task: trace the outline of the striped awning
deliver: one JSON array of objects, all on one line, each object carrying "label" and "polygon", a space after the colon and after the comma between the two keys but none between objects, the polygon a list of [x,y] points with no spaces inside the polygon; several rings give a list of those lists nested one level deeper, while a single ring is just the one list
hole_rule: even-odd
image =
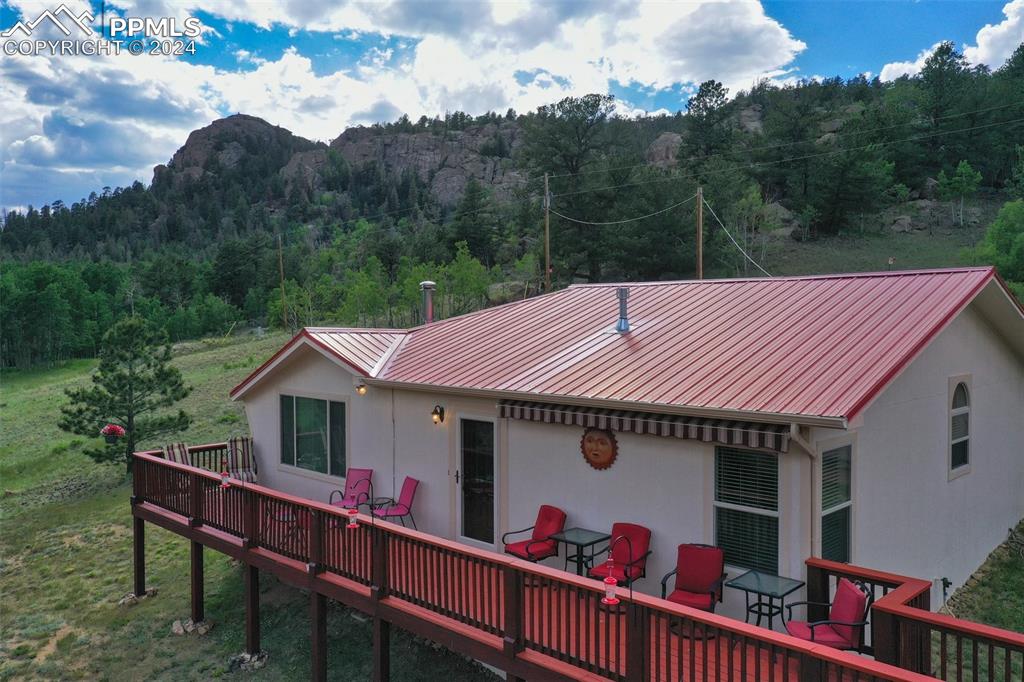
[{"label": "striped awning", "polygon": [[500,401],[500,417],[539,422],[597,428],[623,432],[689,439],[734,446],[767,449],[779,452],[788,452],[789,440],[789,425],[688,417],[630,411],[607,410],[585,407],[521,401]]}]

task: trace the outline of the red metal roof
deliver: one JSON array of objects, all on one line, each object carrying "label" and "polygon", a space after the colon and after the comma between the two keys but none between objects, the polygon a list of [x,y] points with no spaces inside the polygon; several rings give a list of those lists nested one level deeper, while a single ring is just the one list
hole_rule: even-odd
[{"label": "red metal roof", "polygon": [[[309,336],[380,382],[484,392],[510,397],[609,402],[711,412],[852,419],[995,275],[991,268],[956,269],[757,279],[582,285],[412,329],[402,339],[396,331],[368,333],[355,330],[308,330]],[[617,313],[616,287],[628,286],[631,331],[623,335],[614,331]],[[384,358],[382,369],[366,370]]]}]

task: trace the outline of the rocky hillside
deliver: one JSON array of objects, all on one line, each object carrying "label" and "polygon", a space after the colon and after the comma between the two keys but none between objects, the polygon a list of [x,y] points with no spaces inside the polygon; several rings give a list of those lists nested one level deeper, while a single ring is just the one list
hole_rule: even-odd
[{"label": "rocky hillside", "polygon": [[471,178],[491,189],[494,198],[500,201],[511,199],[515,191],[525,185],[525,176],[514,168],[512,155],[521,142],[520,127],[515,120],[507,120],[469,127],[463,130],[396,132],[374,127],[357,127],[344,130],[329,146],[308,140],[256,117],[240,114],[217,121],[190,134],[186,142],[166,165],[157,165],[154,170],[154,184],[178,188],[201,179],[207,180],[222,172],[237,169],[260,156],[264,170],[279,177],[287,196],[297,189],[309,195],[327,189],[331,151],[335,152],[355,171],[378,167],[385,175],[398,178],[411,170],[428,189],[436,201],[444,206],[453,206],[461,198]]}]

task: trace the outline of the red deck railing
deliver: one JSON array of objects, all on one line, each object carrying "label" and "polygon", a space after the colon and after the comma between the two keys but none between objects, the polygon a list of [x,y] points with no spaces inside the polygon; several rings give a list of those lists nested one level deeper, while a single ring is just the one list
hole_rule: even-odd
[{"label": "red deck railing", "polygon": [[875,591],[876,599],[872,607],[870,641],[877,660],[944,680],[959,682],[1019,682],[1024,679],[1024,635],[930,611],[930,582],[924,580],[813,558],[808,560],[808,600],[828,602],[839,576],[861,581]]},{"label": "red deck railing", "polygon": [[[303,562],[313,575],[334,575],[370,588],[381,602],[406,610],[402,617],[426,619],[453,632],[495,638],[507,664],[522,656],[552,672],[552,677],[630,681],[731,680],[781,680],[853,682],[881,680],[923,681],[929,678],[851,653],[838,651],[721,616],[702,612],[642,594],[619,590],[620,606],[611,608],[600,602],[602,584],[572,574],[466,546],[361,515],[356,530],[346,528],[347,516],[335,507],[234,480],[222,489],[218,476],[210,471],[164,461],[156,451],[135,455],[134,498],[136,516],[160,514],[172,530],[209,527],[242,541],[238,545],[258,552],[258,561]],[[837,567],[807,563],[827,591],[827,576],[844,574]],[[197,456],[210,458],[220,445],[195,448]],[[883,635],[876,621],[874,636],[876,651],[880,648]],[[897,581],[878,580],[883,589],[891,589]],[[166,516],[167,512],[182,517],[179,522]]]}]

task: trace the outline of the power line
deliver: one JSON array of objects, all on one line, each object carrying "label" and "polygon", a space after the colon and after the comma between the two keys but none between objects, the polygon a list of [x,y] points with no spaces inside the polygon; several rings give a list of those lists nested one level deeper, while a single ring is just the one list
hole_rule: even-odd
[{"label": "power line", "polygon": [[670,211],[691,201],[698,195],[694,195],[677,203],[652,213],[632,218],[614,221],[600,222],[585,221],[570,217],[560,213],[552,209],[549,209],[551,213],[564,219],[578,224],[594,226],[608,226],[629,223],[653,217]]},{"label": "power line", "polygon": [[[645,162],[636,164],[553,175],[549,175],[549,179],[580,176],[623,170],[628,170],[641,167],[650,167],[650,163]],[[980,114],[1010,107],[1024,105],[1023,100],[972,111],[936,117],[934,121],[947,120]],[[837,138],[844,138],[856,135],[861,135],[904,127],[918,123],[918,119],[902,123],[862,130],[852,131],[844,133],[832,133]],[[747,153],[815,143],[815,139],[806,138],[802,140],[752,147],[742,150]],[[707,159],[726,156],[735,152],[725,151],[702,157]]]},{"label": "power line", "polygon": [[772,277],[772,275],[753,259],[746,251],[736,240],[722,222],[714,211],[710,204],[705,200],[703,203],[707,208],[737,249],[741,252],[743,256],[759,270],[768,277]]},{"label": "power line", "polygon": [[797,161],[831,156],[878,147],[906,142],[910,142],[994,127],[1004,125],[1010,125],[1024,122],[1024,118],[1019,118],[1006,121],[997,122],[953,130],[924,134],[896,140],[875,142],[856,147],[829,151],[770,161],[758,162],[753,162],[698,174],[699,173],[678,174],[652,180],[641,181],[581,190],[551,195],[555,197],[572,196],[600,191],[694,178],[699,175],[708,176],[748,169],[752,167],[768,166]]}]

